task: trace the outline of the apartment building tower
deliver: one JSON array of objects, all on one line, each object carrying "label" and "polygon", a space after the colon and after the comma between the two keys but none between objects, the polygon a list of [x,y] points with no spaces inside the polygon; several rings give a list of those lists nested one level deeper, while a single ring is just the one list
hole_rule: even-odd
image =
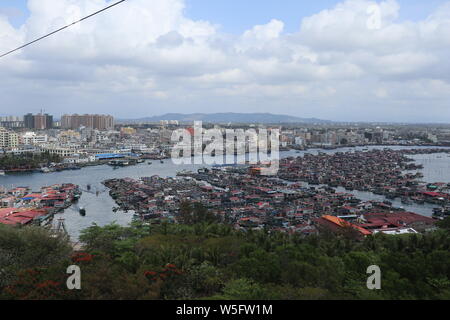
[{"label": "apartment building tower", "polygon": [[14,132],[4,129],[6,128],[0,127],[0,148],[6,149],[7,148],[14,148],[18,146],[19,142],[19,135]]},{"label": "apartment building tower", "polygon": [[42,130],[51,129],[53,126],[53,116],[46,114],[40,113],[36,115],[29,113],[24,116],[24,122],[25,128],[32,129]]},{"label": "apartment building tower", "polygon": [[77,129],[81,127],[84,127],[97,130],[110,130],[114,129],[114,118],[109,115],[99,115],[89,114],[81,115],[76,114],[72,115],[63,115],[61,119],[61,128],[66,129]]}]

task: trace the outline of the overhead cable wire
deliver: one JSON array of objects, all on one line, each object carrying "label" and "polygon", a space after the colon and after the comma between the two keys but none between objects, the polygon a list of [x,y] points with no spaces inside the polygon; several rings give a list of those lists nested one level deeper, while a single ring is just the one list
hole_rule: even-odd
[{"label": "overhead cable wire", "polygon": [[104,8],[93,13],[81,19],[56,30],[23,45],[5,53],[0,55],[0,59],[15,52],[33,44],[66,29],[84,21],[111,8],[116,6],[126,1],[127,0],[121,0],[117,2]]}]

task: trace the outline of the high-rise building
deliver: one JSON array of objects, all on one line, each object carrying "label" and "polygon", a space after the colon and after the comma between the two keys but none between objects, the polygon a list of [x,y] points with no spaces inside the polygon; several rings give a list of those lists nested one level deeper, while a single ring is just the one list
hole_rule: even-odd
[{"label": "high-rise building", "polygon": [[52,116],[48,114],[44,114],[40,113],[36,115],[29,113],[24,116],[24,120],[25,128],[41,130],[50,129],[53,127],[53,116]]},{"label": "high-rise building", "polygon": [[46,114],[45,117],[46,115],[46,129],[50,129],[53,128],[54,123],[53,118],[53,116],[51,115]]},{"label": "high-rise building", "polygon": [[34,129],[43,130],[52,128],[53,124],[53,116],[51,116],[47,114],[38,114],[34,116]]},{"label": "high-rise building", "polygon": [[24,122],[25,128],[33,129],[34,127],[34,118],[33,114],[29,113],[24,116]]},{"label": "high-rise building", "polygon": [[2,127],[0,127],[0,148],[13,148],[18,146],[19,142],[19,136],[15,132],[9,131]]},{"label": "high-rise building", "polygon": [[81,127],[84,127],[92,129],[101,130],[112,130],[114,127],[114,118],[109,115],[95,115],[89,114],[81,115],[75,114],[73,115],[63,115],[61,119],[61,127],[64,129],[77,129]]},{"label": "high-rise building", "polygon": [[15,116],[3,116],[5,117],[0,117],[0,127],[9,128],[23,128],[24,126],[24,119],[23,117]]}]

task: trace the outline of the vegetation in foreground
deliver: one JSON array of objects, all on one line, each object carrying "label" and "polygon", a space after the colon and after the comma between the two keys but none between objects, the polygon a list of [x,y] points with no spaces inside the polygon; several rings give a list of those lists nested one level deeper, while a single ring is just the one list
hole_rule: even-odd
[{"label": "vegetation in foreground", "polygon": [[[149,226],[141,224],[135,224],[129,227],[110,225],[103,227],[93,226],[84,231],[80,239],[85,243],[84,253],[74,253],[66,237],[54,237],[45,230],[33,227],[19,228],[0,226],[0,299],[234,299],[238,300],[303,299],[450,299],[450,220],[446,219],[438,231],[424,235],[390,236],[381,235],[357,241],[349,234],[336,235],[326,234],[306,238],[278,233],[258,232],[238,232],[225,225],[204,222],[188,225],[169,225]],[[379,265],[382,271],[382,290],[372,291],[366,288],[367,275],[366,270],[369,265]],[[70,264],[81,267],[82,290],[67,290],[66,282],[69,275],[65,273]]]}]

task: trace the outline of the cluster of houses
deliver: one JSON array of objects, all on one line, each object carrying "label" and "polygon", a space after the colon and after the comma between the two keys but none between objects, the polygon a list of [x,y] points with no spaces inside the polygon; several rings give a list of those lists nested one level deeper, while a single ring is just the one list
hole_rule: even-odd
[{"label": "cluster of houses", "polygon": [[41,188],[38,192],[33,192],[27,187],[19,187],[9,190],[4,188],[0,189],[0,223],[10,225],[25,225],[29,224],[44,225],[52,220],[54,214],[67,208],[80,197],[81,192],[78,186],[73,184],[64,184],[60,185],[55,185]]},{"label": "cluster of houses", "polygon": [[380,233],[391,235],[414,234],[421,232],[431,231],[435,229],[435,220],[431,218],[419,215],[409,212],[398,212],[394,213],[390,212],[366,212],[360,215],[338,216],[325,215],[314,220],[319,229],[323,228],[336,232],[344,232],[349,228],[356,233],[356,237],[363,237]]},{"label": "cluster of houses", "polygon": [[265,229],[307,235],[317,233],[325,223],[322,223],[323,217],[332,217],[346,222],[365,230],[365,234],[380,232],[392,233],[399,232],[416,232],[425,231],[433,228],[435,220],[392,207],[390,203],[370,201],[364,202],[345,192],[337,192],[332,188],[326,186],[320,187],[308,187],[298,183],[287,182],[278,178],[253,175],[251,166],[225,167],[207,169],[202,169],[197,172],[182,172],[175,178],[162,178],[155,176],[138,180],[128,178],[107,180],[103,183],[110,189],[110,194],[119,206],[115,210],[132,210],[143,220],[158,223],[165,221],[176,223],[182,220],[180,207],[183,202],[200,203],[227,223],[232,225],[237,229]]},{"label": "cluster of houses", "polygon": [[400,198],[407,203],[413,201],[419,203],[425,202],[445,205],[450,199],[450,185],[445,183],[428,184],[418,181],[424,176],[418,171],[423,166],[412,163],[413,160],[406,156],[410,154],[427,153],[435,153],[440,151],[434,149],[412,150],[386,150],[374,150],[366,152],[353,152],[330,154],[322,154],[314,155],[308,154],[303,157],[281,159],[278,177],[288,181],[302,181],[314,185],[327,185],[333,187],[343,187],[349,190],[365,191],[386,196],[391,199]]}]

